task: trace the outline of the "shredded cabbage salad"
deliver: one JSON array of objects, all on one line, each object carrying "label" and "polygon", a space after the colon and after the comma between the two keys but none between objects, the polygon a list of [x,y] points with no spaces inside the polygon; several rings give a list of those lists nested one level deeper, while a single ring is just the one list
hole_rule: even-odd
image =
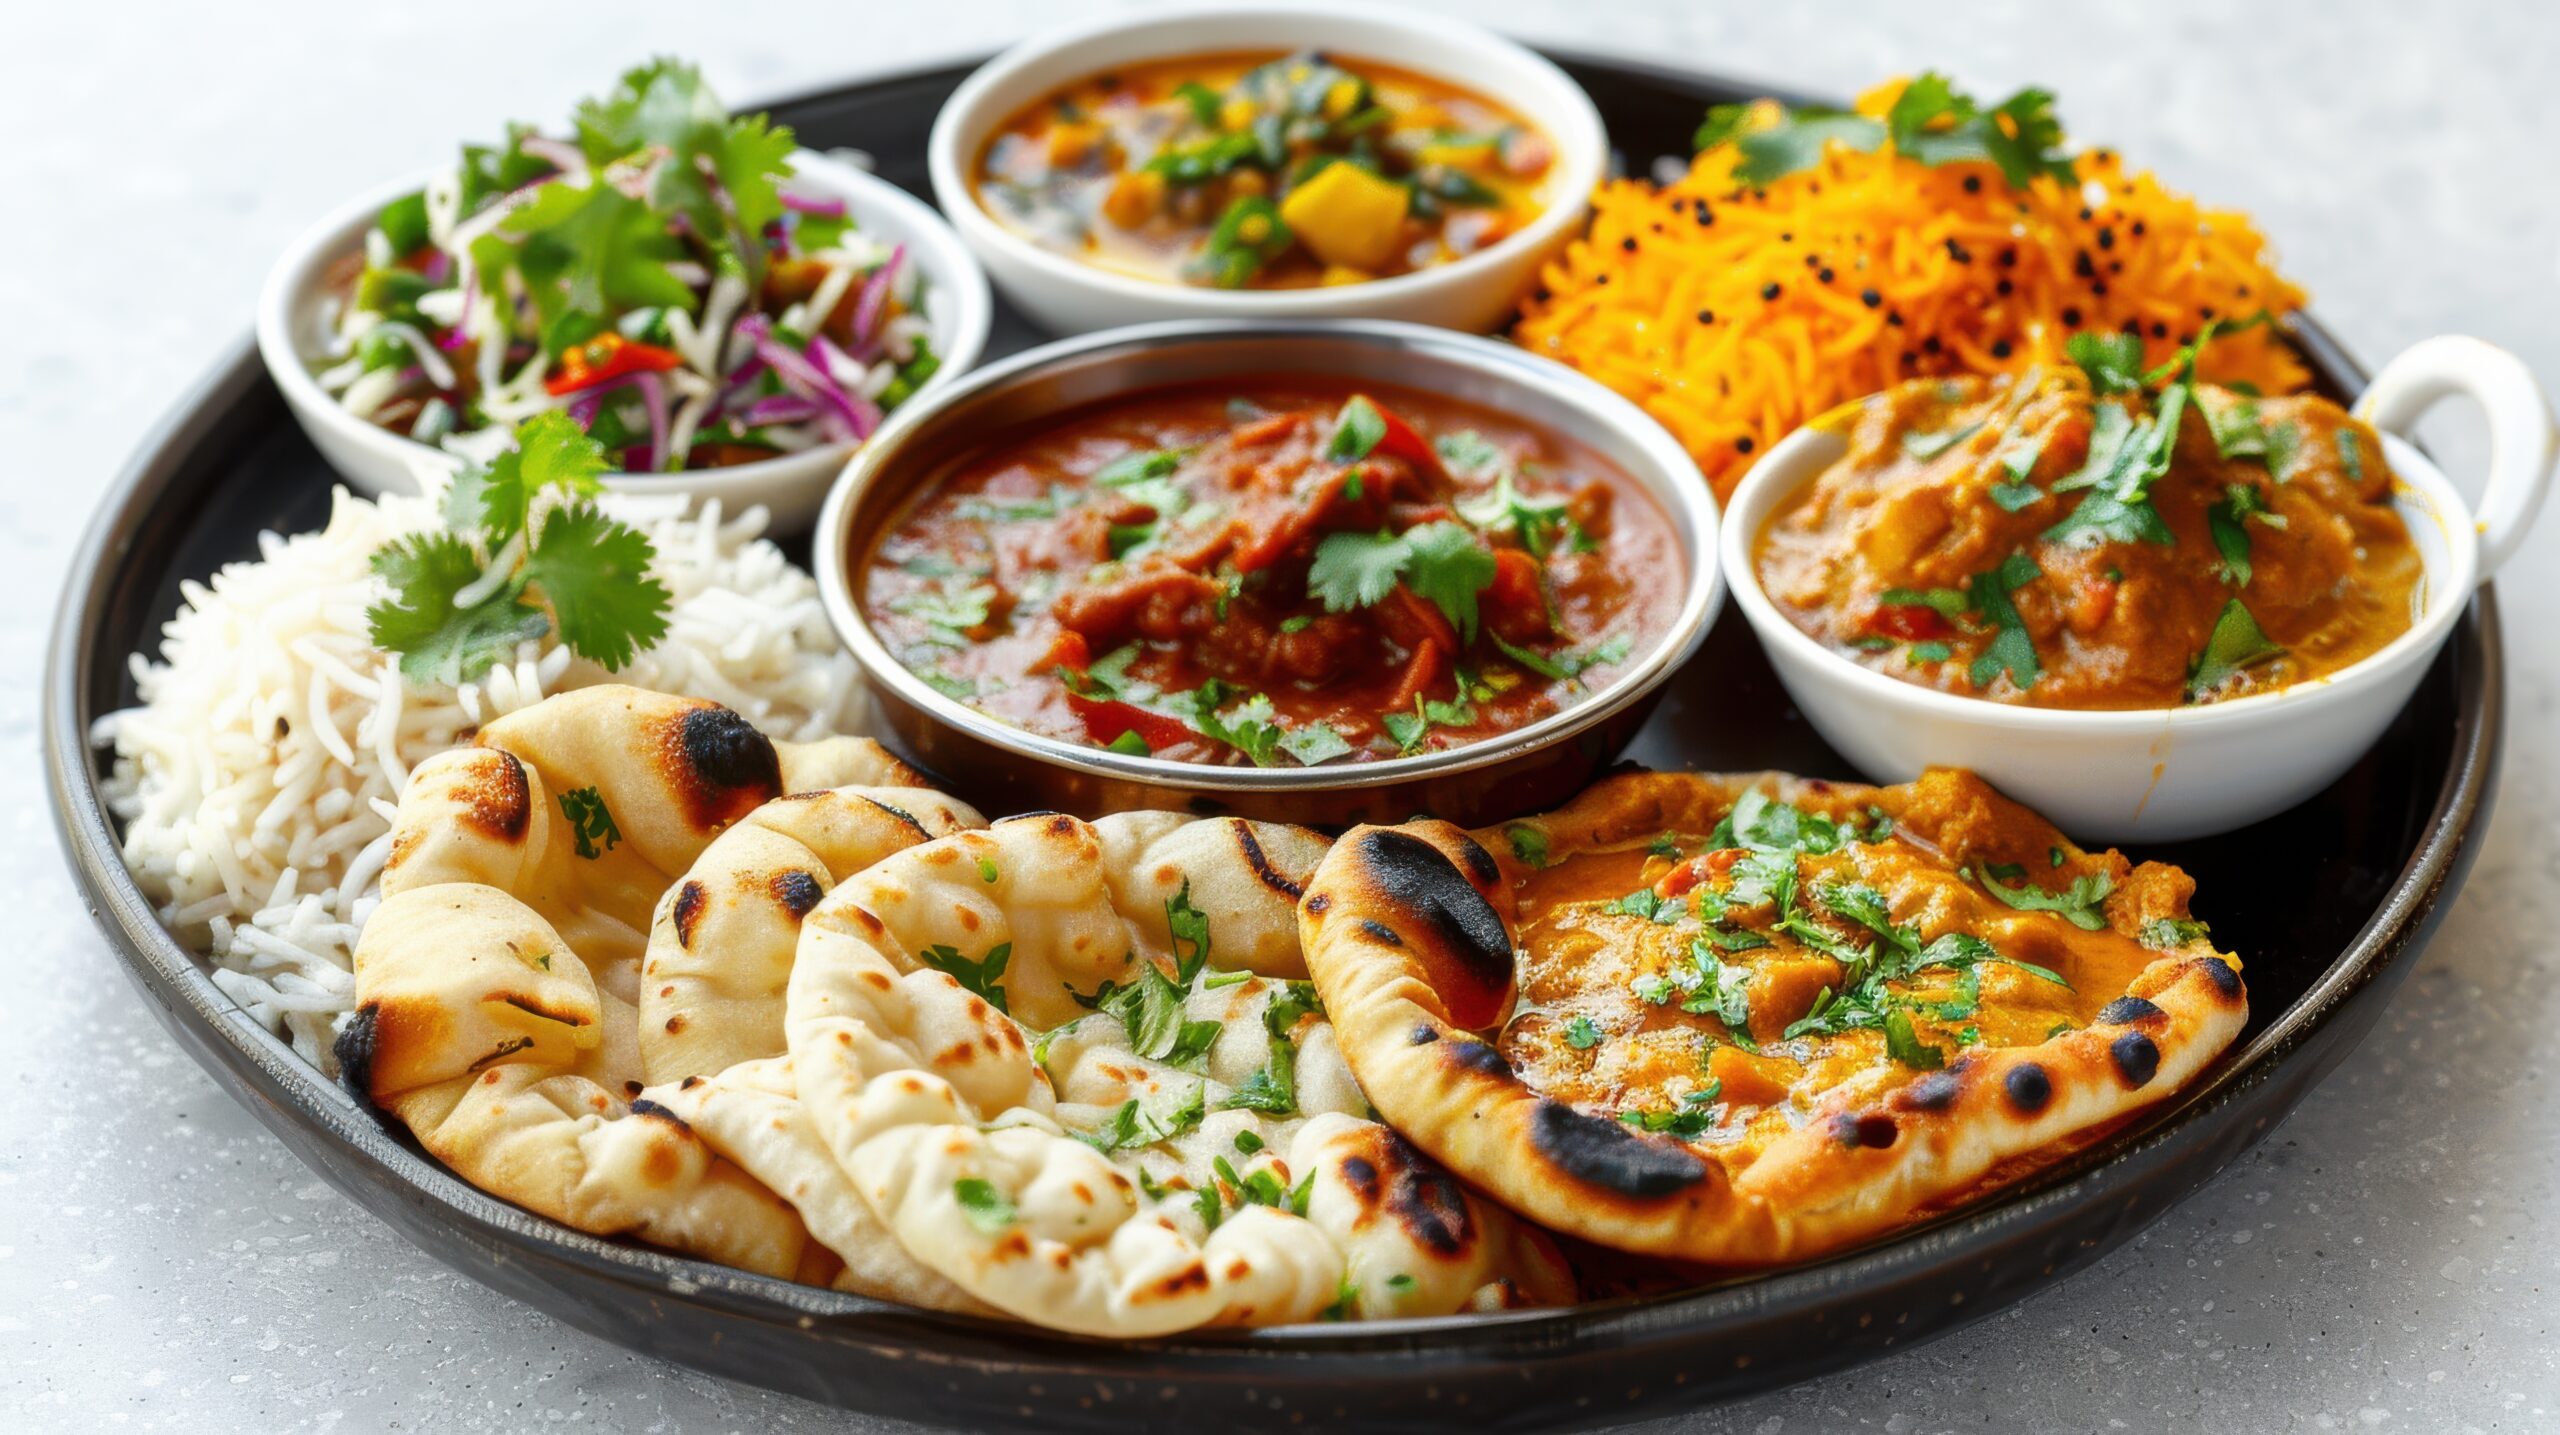
[{"label": "shredded cabbage salad", "polygon": [[610,93],[577,106],[572,139],[511,125],[503,145],[464,145],[460,163],[382,209],[335,300],[329,352],[314,365],[316,379],[354,416],[485,463],[506,447],[515,424],[541,412],[564,409],[628,473],[716,468],[864,438],[939,367],[920,310],[925,286],[902,251],[859,231],[840,200],[793,190],[793,133],[760,115],[732,117],[691,64],[663,58],[627,72]]}]

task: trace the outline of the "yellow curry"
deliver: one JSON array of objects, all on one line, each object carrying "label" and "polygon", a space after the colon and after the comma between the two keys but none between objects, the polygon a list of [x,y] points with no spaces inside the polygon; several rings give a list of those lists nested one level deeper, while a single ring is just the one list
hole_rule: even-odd
[{"label": "yellow curry", "polygon": [[2176,867],[2079,849],[2037,815],[2000,797],[1972,773],[1937,769],[1911,785],[1876,790],[1807,782],[1781,784],[1779,796],[1748,788],[1711,824],[1702,798],[1664,803],[1667,831],[1539,853],[1546,865],[1517,864],[1519,1005],[1498,1039],[1503,1056],[1537,1089],[1559,1101],[1704,1144],[1760,1146],[1787,1133],[1829,1092],[1883,1070],[1934,1071],[1970,1050],[2034,1046],[2098,1020],[2101,1009],[2164,952],[2205,950],[2205,927],[2187,915],[2194,882]]},{"label": "yellow curry", "polygon": [[1435,79],[1369,62],[1306,53],[1198,57],[1132,66],[1085,80],[1023,109],[999,129],[978,161],[977,196],[993,218],[1026,239],[1109,270],[1156,281],[1225,288],[1278,289],[1361,282],[1453,262],[1500,242],[1545,209],[1554,148],[1545,136],[1499,104]]},{"label": "yellow curry", "polygon": [[2372,654],[2409,629],[2422,562],[2392,501],[2393,479],[2375,431],[2318,395],[2261,397],[2194,382],[2192,348],[2167,373],[2141,374],[2136,342],[2082,335],[2071,341],[2080,368],[1995,379],[1974,377],[1908,382],[1869,400],[1854,419],[1849,453],[1769,522],[1755,561],[1765,592],[1798,627],[1849,658],[1904,681],[2009,703],[2077,709],[2151,709],[2226,700],[2325,676]]}]

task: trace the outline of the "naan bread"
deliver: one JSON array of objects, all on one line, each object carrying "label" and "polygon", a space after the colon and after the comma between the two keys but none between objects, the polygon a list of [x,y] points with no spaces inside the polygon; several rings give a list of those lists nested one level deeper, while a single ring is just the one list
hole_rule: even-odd
[{"label": "naan bread", "polygon": [[349,1086],[407,1124],[429,1152],[479,1187],[591,1234],[629,1235],[766,1274],[810,1277],[834,1265],[785,1202],[707,1147],[664,1108],[643,1100],[636,976],[653,906],[723,827],[788,791],[851,784],[912,787],[922,780],[875,744],[859,739],[776,745],[724,707],[611,685],[559,695],[486,726],[474,746],[439,755],[414,771],[403,796],[378,906],[356,947],[357,1009],[336,1047]]},{"label": "naan bread", "polygon": [[1622,1251],[1731,1266],[1796,1261],[1878,1235],[2017,1168],[2011,1163],[2171,1095],[2229,1046],[2247,1017],[2236,961],[2215,951],[2186,910],[2193,882],[2174,868],[2084,852],[1969,773],[1938,770],[1907,786],[1877,789],[1762,776],[1635,774],[1602,782],[1558,813],[1474,835],[1438,821],[1353,829],[1326,856],[1301,907],[1304,952],[1353,1070],[1388,1122],[1462,1177],[1555,1229]]},{"label": "naan bread", "polygon": [[786,1031],[801,1104],[829,1153],[900,1248],[969,1297],[1027,1321],[1094,1335],[1151,1336],[1199,1326],[1452,1311],[1473,1305],[1570,1299],[1573,1286],[1553,1248],[1371,1119],[1307,986],[1253,970],[1302,971],[1289,947],[1295,900],[1323,843],[1311,834],[1272,825],[1134,814],[1091,823],[1043,813],[913,846],[843,880],[808,917],[790,979]]},{"label": "naan bread", "polygon": [[934,791],[913,787],[848,787],[793,793],[758,808],[714,839],[682,879],[666,890],[654,914],[641,974],[639,1033],[644,1079],[653,1085],[721,1072],[740,1063],[783,1055],[784,995],[803,919],[841,879],[907,847],[984,823],[976,810]]}]

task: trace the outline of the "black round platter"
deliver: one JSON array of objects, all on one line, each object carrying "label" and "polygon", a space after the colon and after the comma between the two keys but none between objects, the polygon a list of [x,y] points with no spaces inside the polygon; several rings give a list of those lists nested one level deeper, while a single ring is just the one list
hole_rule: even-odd
[{"label": "black round platter", "polygon": [[[332,475],[301,435],[246,342],[168,418],[114,486],[73,563],[46,675],[45,732],[54,813],[78,881],[119,962],[188,1053],[315,1170],[424,1249],[493,1288],[634,1350],[848,1408],[961,1427],[1285,1426],[1541,1428],[1617,1420],[1715,1401],[1856,1363],[1980,1317],[2091,1262],[2182,1199],[2265,1135],[2359,1042],[2443,915],[2485,826],[2501,746],[2502,664],[2494,598],[2484,589],[2407,709],[2376,748],[2326,793],[2277,819],[2226,837],[2147,850],[2193,872],[2218,943],[2245,956],[2254,1016],[2236,1051],[2189,1090],[1990,1201],[1821,1263],[1660,1296],[1514,1314],[1103,1341],[912,1309],[754,1276],[570,1231],[481,1193],[439,1167],[235,1008],[162,928],[122,868],[87,734],[93,718],[134,701],[127,655],[151,645],[179,601],[178,583],[254,553],[259,530],[303,531],[325,520]],[[1630,754],[1647,765],[1853,776],[1794,712],[1737,613],[1727,613]],[[937,107],[967,71],[958,66],[864,81],[772,106],[810,146],[865,149],[888,179],[922,193],[924,141]],[[1561,58],[1599,104],[1628,172],[1683,153],[1704,105],[1772,91],[1715,77],[1588,57]],[[2353,395],[2364,376],[2322,329],[2305,321],[2298,338],[2332,394]],[[998,356],[1040,337],[1008,312],[994,336]]]}]

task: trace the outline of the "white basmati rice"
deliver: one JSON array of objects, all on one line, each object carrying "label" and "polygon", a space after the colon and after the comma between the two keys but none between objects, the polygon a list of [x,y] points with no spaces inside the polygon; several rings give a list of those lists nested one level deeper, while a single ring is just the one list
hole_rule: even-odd
[{"label": "white basmati rice", "polygon": [[824,616],[813,580],[764,538],[761,508],[724,523],[716,501],[689,518],[677,506],[611,500],[614,509],[649,532],[659,554],[655,571],[675,597],[667,637],[616,675],[544,639],[462,687],[412,684],[369,638],[365,610],[384,594],[368,563],[384,542],[438,523],[438,503],[409,495],[369,501],[340,490],[324,530],[288,538],[262,533],[259,559],[231,564],[205,584],[188,581],[155,661],[136,653],[131,664],[143,705],[101,718],[92,739],[116,754],[105,795],[124,826],[123,859],[167,927],[212,961],[214,983],[321,1069],[334,1071],[333,1032],[354,1003],[353,945],[374,904],[398,798],[412,768],[483,723],[565,689],[611,680],[722,702],[776,738],[807,739],[856,730],[859,685]]}]

